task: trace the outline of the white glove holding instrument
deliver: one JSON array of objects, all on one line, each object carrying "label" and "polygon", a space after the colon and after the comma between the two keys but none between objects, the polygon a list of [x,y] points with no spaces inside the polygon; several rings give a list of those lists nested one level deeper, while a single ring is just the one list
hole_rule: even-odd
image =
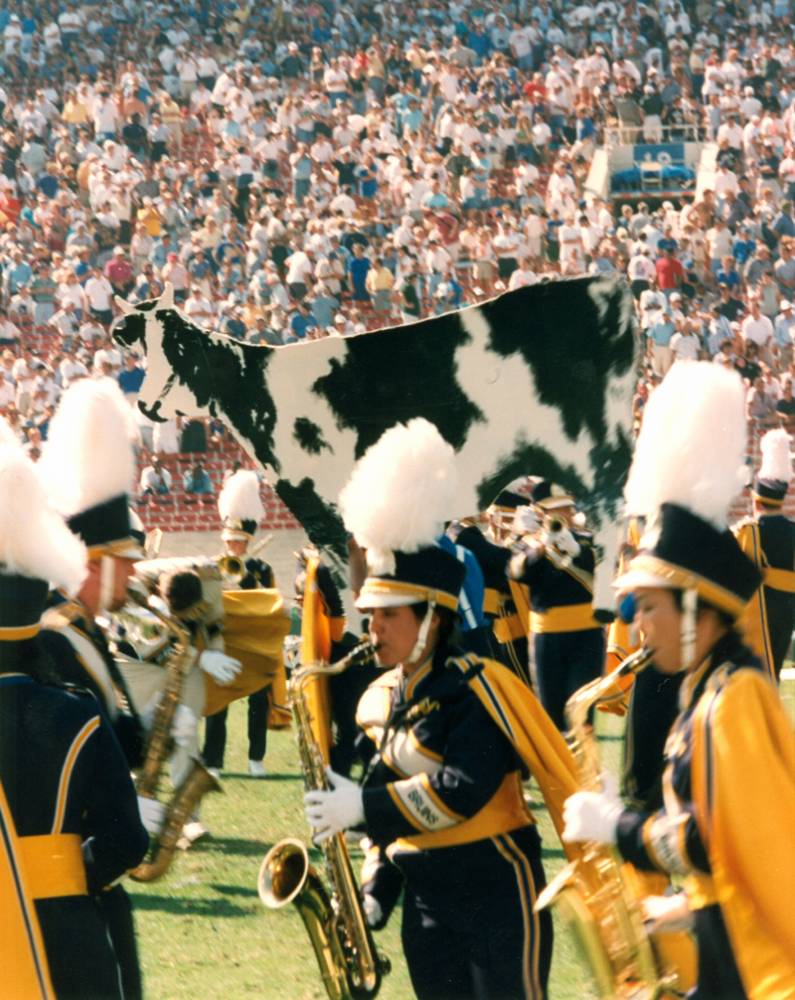
[{"label": "white glove holding instrument", "polygon": [[527,534],[535,534],[541,526],[541,523],[535,509],[529,505],[517,507],[514,514],[512,529],[515,535],[523,536]]},{"label": "white glove holding instrument", "polygon": [[371,929],[380,925],[383,919],[383,913],[381,905],[375,897],[366,893],[362,897],[362,906],[366,922]]},{"label": "white glove holding instrument", "polygon": [[618,793],[617,782],[611,774],[602,774],[603,792],[580,791],[570,796],[564,804],[563,815],[565,827],[562,837],[564,842],[590,841],[606,844],[615,844],[618,820],[624,808]]},{"label": "white glove holding instrument", "polygon": [[331,788],[327,790],[314,790],[305,794],[304,798],[306,819],[313,829],[313,843],[320,845],[337,833],[357,825],[364,820],[363,797],[362,789],[356,782],[335,773],[331,768],[326,767],[326,776]]},{"label": "white glove holding instrument", "polygon": [[199,657],[198,666],[220,685],[224,686],[233,682],[242,671],[242,663],[220,651],[214,650],[203,650]]},{"label": "white glove holding instrument", "polygon": [[643,898],[641,902],[645,929],[649,933],[668,933],[692,929],[694,921],[685,892],[676,892],[669,895],[659,896],[650,896]]},{"label": "white glove holding instrument", "polygon": [[166,814],[166,806],[156,799],[139,795],[137,798],[139,812],[142,824],[150,836],[156,836],[160,831],[163,825]]}]

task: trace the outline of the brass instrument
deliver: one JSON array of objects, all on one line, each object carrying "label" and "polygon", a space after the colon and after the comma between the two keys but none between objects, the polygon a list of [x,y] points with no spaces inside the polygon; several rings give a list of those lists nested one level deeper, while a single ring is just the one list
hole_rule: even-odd
[{"label": "brass instrument", "polygon": [[271,541],[273,537],[272,532],[261,539],[248,551],[242,556],[237,556],[229,554],[222,554],[216,557],[215,560],[224,582],[228,587],[238,584],[246,574],[246,561],[252,558]]},{"label": "brass instrument", "polygon": [[[195,653],[191,646],[190,633],[178,619],[164,614],[148,604],[148,593],[140,591],[134,580],[128,590],[128,598],[134,603],[147,609],[176,640],[174,647],[164,668],[167,673],[166,685],[155,710],[152,727],[147,743],[145,759],[136,779],[136,792],[143,797],[156,798],[163,769],[172,750],[171,729],[174,715],[178,706],[186,674],[191,668]],[[153,843],[148,858],[130,872],[130,877],[139,882],[150,882],[163,877],[171,863],[184,825],[206,792],[222,790],[220,784],[199,761],[194,759],[190,771],[174,792],[168,806],[163,826]]]},{"label": "brass instrument", "polygon": [[[290,838],[280,841],[265,856],[258,876],[258,892],[263,904],[270,909],[279,909],[292,901],[297,907],[313,946],[327,995],[332,1000],[363,1000],[376,997],[383,977],[389,970],[389,962],[378,954],[363,912],[359,891],[352,869],[344,833],[338,833],[324,843],[323,848],[331,889],[327,889],[317,871],[310,866],[307,850],[301,841]],[[373,646],[364,640],[335,664],[310,664],[293,672],[288,687],[292,712],[295,720],[302,771],[307,790],[328,789],[323,758],[310,728],[310,715],[304,690],[307,682],[314,677],[336,675],[372,655]]]},{"label": "brass instrument", "polygon": [[[686,990],[680,988],[678,970],[663,961],[644,925],[640,901],[627,876],[627,869],[614,848],[607,845],[586,842],[580,859],[566,866],[541,893],[535,907],[537,911],[556,906],[573,929],[593,976],[600,997],[624,1000],[654,1000],[662,995],[683,996]],[[629,675],[637,675],[649,665],[653,655],[648,649],[642,648],[623,661],[609,674],[586,684],[569,698],[565,710],[569,729],[567,737],[576,760],[582,789],[600,790],[598,747],[587,720],[590,709],[609,696],[617,681]]]}]

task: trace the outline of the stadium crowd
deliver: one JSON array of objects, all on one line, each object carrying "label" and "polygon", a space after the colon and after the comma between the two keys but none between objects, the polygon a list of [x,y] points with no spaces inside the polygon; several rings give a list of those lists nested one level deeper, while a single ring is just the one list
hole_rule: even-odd
[{"label": "stadium crowd", "polygon": [[[116,377],[132,402],[145,375],[138,358],[123,355],[108,339],[118,294],[136,302],[159,295],[168,281],[186,314],[199,324],[256,343],[277,345],[332,335],[344,336],[461,306],[548,276],[585,273],[624,274],[631,284],[649,357],[636,402],[640,413],[649,387],[678,357],[709,357],[742,370],[749,383],[749,414],[764,427],[795,421],[791,384],[795,283],[795,116],[792,109],[795,56],[789,2],[663,2],[659,4],[530,0],[509,3],[289,2],[248,5],[231,2],[7,2],[0,5],[0,266],[2,270],[0,406],[36,454],[58,395],[72,380],[96,373]],[[685,133],[718,143],[714,189],[618,205],[592,195],[585,184],[594,150],[610,129],[647,142]],[[174,428],[166,428],[154,451],[176,451]]]}]

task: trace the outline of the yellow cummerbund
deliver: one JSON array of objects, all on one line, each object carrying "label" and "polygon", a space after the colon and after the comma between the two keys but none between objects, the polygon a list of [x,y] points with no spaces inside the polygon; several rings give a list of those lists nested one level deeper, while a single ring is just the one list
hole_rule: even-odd
[{"label": "yellow cummerbund", "polygon": [[503,618],[499,618],[494,621],[493,626],[493,632],[498,642],[505,643],[515,639],[525,638],[527,634],[526,628],[523,626],[518,614],[513,614]]},{"label": "yellow cummerbund", "polygon": [[777,590],[789,593],[795,593],[795,572],[789,570],[771,567],[764,568],[764,586]]},{"label": "yellow cummerbund", "polygon": [[543,612],[530,611],[530,631],[536,634],[578,631],[592,629],[601,627],[599,622],[593,617],[593,609],[591,603],[555,607]]},{"label": "yellow cummerbund", "polygon": [[535,822],[524,800],[520,773],[515,771],[506,775],[501,785],[490,801],[476,814],[463,822],[442,830],[400,838],[391,844],[387,852],[423,850],[461,845],[505,834]]},{"label": "yellow cummerbund", "polygon": [[86,872],[81,847],[81,837],[76,834],[52,834],[18,837],[18,843],[30,894],[36,900],[66,896],[87,895]]},{"label": "yellow cummerbund", "polygon": [[497,590],[493,588],[485,588],[483,602],[483,612],[487,615],[498,615],[502,601],[502,594]]},{"label": "yellow cummerbund", "polygon": [[706,874],[692,873],[685,877],[683,885],[688,898],[688,902],[691,910],[701,909],[714,904],[718,902],[712,878]]}]

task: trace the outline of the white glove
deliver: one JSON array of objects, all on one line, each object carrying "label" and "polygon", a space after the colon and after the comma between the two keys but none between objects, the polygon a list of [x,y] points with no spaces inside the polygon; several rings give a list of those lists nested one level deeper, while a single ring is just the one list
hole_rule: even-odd
[{"label": "white glove", "polygon": [[143,826],[151,836],[156,836],[160,831],[165,820],[166,812],[166,808],[164,804],[153,798],[138,795],[137,799],[140,817]]},{"label": "white glove", "polygon": [[536,512],[531,505],[521,506],[516,508],[514,515],[512,527],[515,534],[522,535],[535,533],[540,526],[540,522]]},{"label": "white glove", "polygon": [[375,897],[369,894],[364,894],[362,898],[362,906],[364,914],[368,927],[373,928],[379,925],[383,918],[383,913],[381,905]]},{"label": "white glove", "polygon": [[642,901],[645,928],[648,933],[667,933],[692,929],[693,923],[693,916],[689,906],[686,892],[677,892],[671,895],[646,897]]},{"label": "white glove", "polygon": [[608,844],[615,844],[618,820],[624,808],[617,791],[617,784],[612,775],[602,774],[603,792],[578,792],[568,798],[564,804],[563,815],[565,827],[562,837],[564,842],[591,841]]},{"label": "white glove", "polygon": [[171,735],[175,745],[183,749],[190,749],[196,735],[198,727],[198,720],[194,712],[187,705],[179,704],[173,717]]},{"label": "white glove", "polygon": [[304,797],[306,819],[314,829],[313,842],[320,845],[337,833],[361,823],[364,819],[362,788],[355,782],[335,773],[331,768],[327,766],[326,775],[331,786],[331,790],[316,790],[308,792]]},{"label": "white glove", "polygon": [[204,650],[200,655],[198,665],[203,670],[219,684],[223,686],[232,683],[242,671],[242,663],[220,651],[214,650]]}]

